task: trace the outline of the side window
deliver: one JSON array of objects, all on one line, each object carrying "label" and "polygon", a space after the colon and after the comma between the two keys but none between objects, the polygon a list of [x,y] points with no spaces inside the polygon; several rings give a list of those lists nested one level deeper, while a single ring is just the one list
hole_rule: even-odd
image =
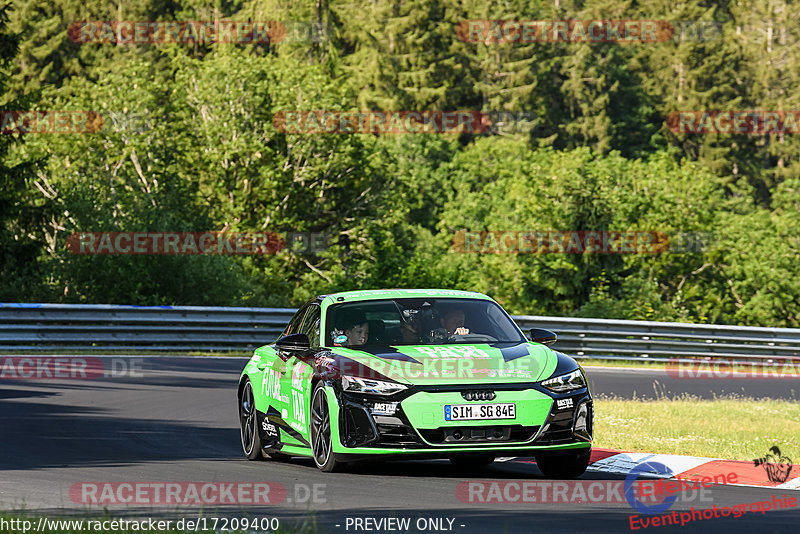
[{"label": "side window", "polygon": [[286,328],[283,332],[280,337],[282,337],[299,332],[301,327],[302,322],[308,308],[309,307],[303,307],[295,314]]},{"label": "side window", "polygon": [[311,342],[311,347],[318,347],[320,339],[320,324],[321,314],[319,306],[311,304],[305,318],[299,331],[308,335]]}]

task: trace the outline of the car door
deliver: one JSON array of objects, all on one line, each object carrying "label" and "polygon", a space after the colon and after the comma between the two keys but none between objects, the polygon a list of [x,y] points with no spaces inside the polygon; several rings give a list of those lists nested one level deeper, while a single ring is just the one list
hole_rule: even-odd
[{"label": "car door", "polygon": [[[261,356],[256,365],[258,372],[253,378],[253,386],[256,403],[260,410],[275,418],[285,421],[290,419],[288,390],[282,380],[286,372],[287,364],[287,356],[281,353],[273,346],[261,347],[256,351]],[[298,310],[282,333],[279,337],[298,332],[303,322],[304,317],[308,310],[307,306]]]},{"label": "car door", "polygon": [[[286,360],[286,367],[281,377],[283,391],[288,392],[287,421],[291,427],[307,440],[309,431],[308,420],[311,392],[311,378],[313,374],[312,357],[292,356]],[[320,306],[316,304],[310,304],[298,332],[308,334],[312,349],[318,350],[320,345],[320,327],[321,317]]]}]

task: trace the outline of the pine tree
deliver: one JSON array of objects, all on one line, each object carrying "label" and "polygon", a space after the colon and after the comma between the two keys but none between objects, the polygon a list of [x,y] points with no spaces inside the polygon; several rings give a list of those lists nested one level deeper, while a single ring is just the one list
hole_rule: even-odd
[{"label": "pine tree", "polygon": [[401,3],[384,0],[379,0],[369,5],[357,4],[337,6],[336,10],[344,24],[342,34],[352,52],[342,58],[344,72],[358,93],[359,106],[363,109],[406,110],[436,110],[477,109],[480,100],[474,89],[477,72],[468,57],[468,44],[457,39],[456,28],[465,15],[458,4],[447,0],[413,0]]},{"label": "pine tree", "polygon": [[[783,0],[770,0],[766,2],[741,1],[732,6],[735,28],[730,35],[738,42],[748,66],[748,102],[754,110],[773,111],[800,111],[800,94],[796,91],[800,83],[800,29],[792,22],[800,18],[800,6]],[[752,145],[753,155],[752,164],[757,170],[754,174],[757,178],[753,184],[757,189],[764,204],[770,204],[772,195],[779,184],[789,178],[795,178],[800,170],[800,141],[796,134],[772,132],[754,137]]]},{"label": "pine tree", "polygon": [[[637,16],[676,21],[673,26],[680,30],[668,41],[642,48],[637,55],[642,86],[654,103],[658,113],[658,123],[663,126],[653,141],[658,144],[667,143],[679,146],[682,154],[701,163],[716,174],[726,178],[731,185],[745,176],[752,176],[758,173],[758,166],[754,164],[754,138],[745,135],[719,134],[675,133],[668,129],[667,120],[671,114],[680,111],[742,110],[754,104],[748,95],[748,65],[736,40],[731,37],[729,2],[721,2],[712,7],[706,7],[706,2],[698,0],[677,5],[667,0],[651,0],[641,4],[636,12]],[[691,30],[701,24],[717,24],[718,31],[698,34]]]}]

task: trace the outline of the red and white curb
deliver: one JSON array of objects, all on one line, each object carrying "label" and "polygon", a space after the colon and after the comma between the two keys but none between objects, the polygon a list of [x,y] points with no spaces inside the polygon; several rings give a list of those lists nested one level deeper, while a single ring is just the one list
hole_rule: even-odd
[{"label": "red and white curb", "polygon": [[[726,485],[754,487],[765,487],[790,490],[800,490],[800,467],[794,466],[790,471],[787,479],[784,483],[772,482],[768,477],[767,472],[763,466],[756,466],[753,461],[735,461],[718,458],[629,452],[623,452],[609,449],[593,448],[590,464],[586,471],[622,475],[627,475],[634,467],[651,462],[663,464],[672,472],[672,476],[691,481],[705,481],[720,485],[720,480],[725,480]],[[533,463],[533,458],[502,458],[498,460],[526,463]],[[654,471],[641,470],[640,474],[660,478],[672,478]],[[736,474],[735,483],[729,482],[732,474]]]}]

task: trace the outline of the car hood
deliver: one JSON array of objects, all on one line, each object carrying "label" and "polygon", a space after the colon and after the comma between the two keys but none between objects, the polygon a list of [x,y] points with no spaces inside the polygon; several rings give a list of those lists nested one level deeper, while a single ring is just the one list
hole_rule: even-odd
[{"label": "car hood", "polygon": [[518,343],[464,344],[396,346],[367,346],[360,350],[341,347],[332,348],[330,354],[338,374],[391,380],[406,384],[427,385],[466,384],[527,383],[546,379],[555,370],[557,357],[553,351],[544,345],[523,342]]}]

